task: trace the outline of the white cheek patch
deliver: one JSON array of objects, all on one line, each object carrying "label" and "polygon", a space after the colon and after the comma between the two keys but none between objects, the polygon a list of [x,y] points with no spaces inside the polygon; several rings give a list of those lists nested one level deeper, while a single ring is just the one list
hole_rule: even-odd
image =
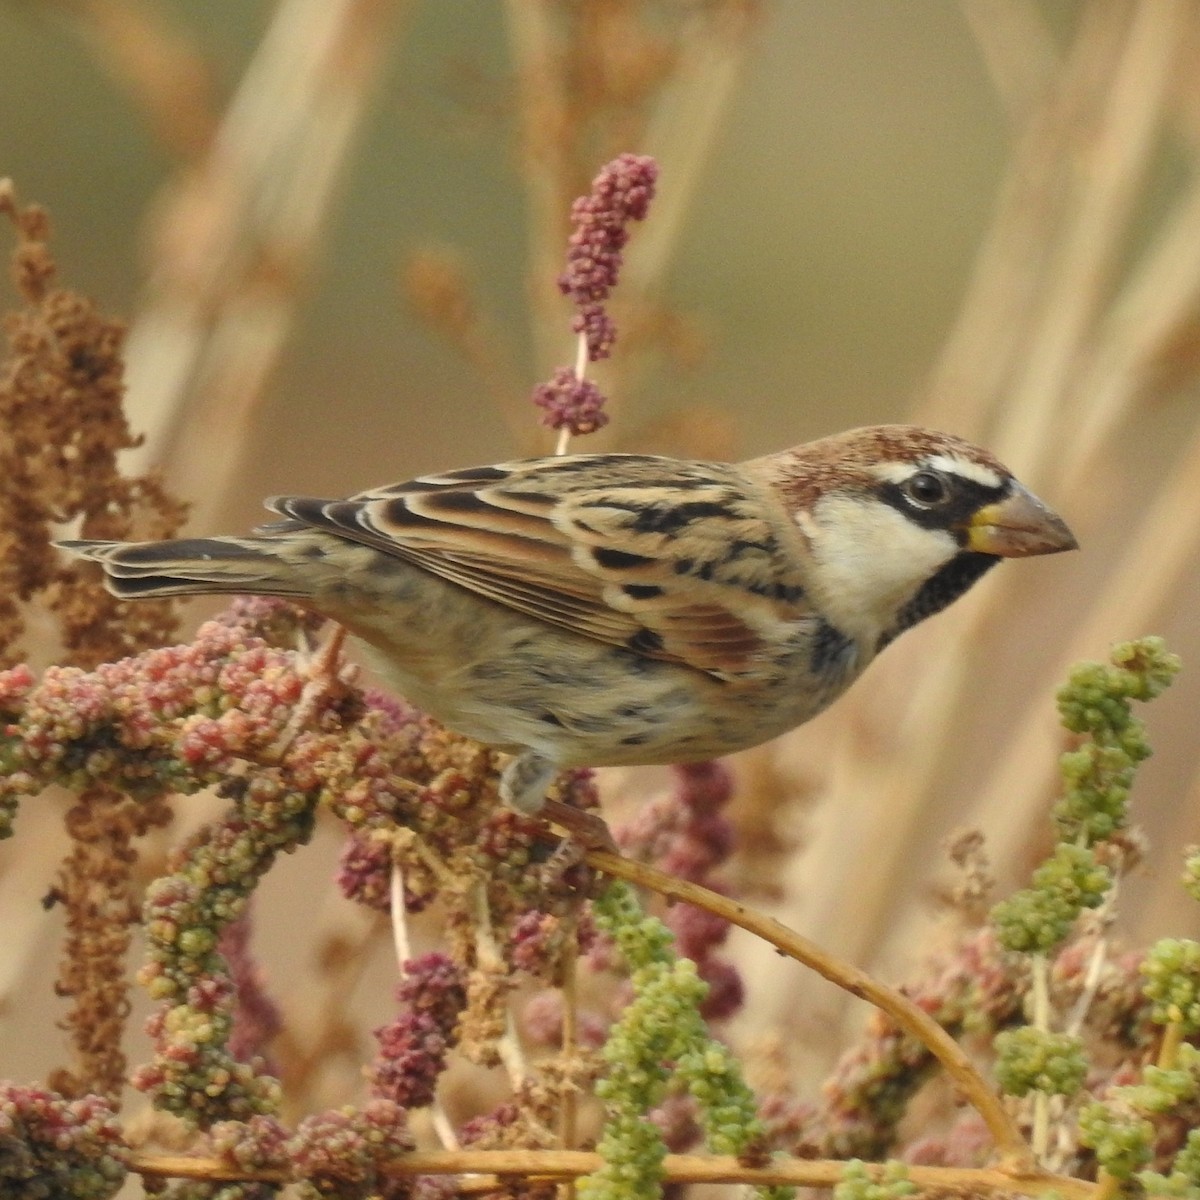
[{"label": "white cheek patch", "polygon": [[811,514],[797,514],[797,523],[806,535],[817,567],[809,584],[819,609],[836,625],[849,634],[873,639],[891,626],[898,611],[935,572],[958,553],[960,548],[950,532],[922,527],[886,503],[833,493],[821,499]]}]

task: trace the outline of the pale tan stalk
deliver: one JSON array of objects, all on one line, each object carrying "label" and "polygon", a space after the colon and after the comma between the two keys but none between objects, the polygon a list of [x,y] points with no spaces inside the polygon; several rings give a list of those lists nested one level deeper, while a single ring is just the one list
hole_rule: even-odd
[{"label": "pale tan stalk", "polygon": [[129,332],[127,412],[133,427],[147,433],[144,447],[130,453],[132,470],[165,464],[177,491],[193,500],[192,520],[207,527],[241,469],[239,450],[292,325],[300,282],[312,266],[335,187],[342,174],[403,0],[282,0],[206,157],[193,174],[178,181],[166,205],[145,306]]},{"label": "pale tan stalk", "polygon": [[[995,214],[978,253],[960,310],[914,414],[916,420],[936,426],[949,425],[968,436],[983,437],[1029,342],[1038,335],[1034,319],[1046,281],[1046,268],[1063,219],[1067,176],[1098,82],[1113,71],[1123,47],[1129,9],[1124,3],[1085,7],[1079,32],[1063,58],[1060,74],[1048,84],[1044,104],[1030,114],[1026,127],[1015,132],[1012,155],[995,205]],[[995,65],[1000,61],[993,53],[988,60]],[[974,30],[983,14],[977,10]]]},{"label": "pale tan stalk", "polygon": [[195,160],[209,148],[217,125],[210,68],[186,38],[168,21],[162,7],[139,0],[53,0],[72,17],[72,24],[103,68],[133,100],[162,144],[185,161]]},{"label": "pale tan stalk", "polygon": [[1200,310],[1200,181],[1196,181],[1176,204],[1101,322],[1087,367],[1076,389],[1081,398],[1080,415],[1070,438],[1063,441],[1064,474],[1060,486],[1064,495],[1081,501],[1123,423],[1134,415],[1161,372],[1164,358],[1174,340],[1181,338]]},{"label": "pale tan stalk", "polygon": [[[578,1178],[596,1171],[602,1163],[598,1153],[552,1150],[470,1150],[461,1152],[417,1151],[392,1159],[385,1172],[390,1176],[478,1174],[487,1177],[460,1185],[463,1194],[496,1192],[506,1180]],[[1021,1194],[1035,1197],[1053,1193],[1070,1200],[1093,1200],[1101,1195],[1098,1185],[1071,1177],[1018,1167],[970,1168],[909,1166],[906,1177],[922,1191],[968,1196]],[[761,1168],[750,1168],[727,1156],[667,1155],[663,1162],[664,1180],[682,1183],[735,1183],[758,1186],[789,1185],[829,1188],[837,1185],[845,1175],[844,1161],[783,1159]],[[181,1155],[135,1154],[130,1169],[147,1178],[185,1178],[218,1181],[249,1180],[283,1183],[289,1177],[285,1171],[264,1169],[257,1171],[236,1168],[218,1159]],[[883,1164],[868,1164],[866,1169],[875,1180],[883,1177]]]},{"label": "pale tan stalk", "polygon": [[1038,333],[1002,409],[992,448],[1020,477],[1037,484],[1058,450],[1058,439],[1072,413],[1064,410],[1077,356],[1100,316],[1111,289],[1133,209],[1161,129],[1164,105],[1189,16],[1189,0],[1162,0],[1154,5],[1137,5],[1117,71],[1102,93],[1102,111],[1091,140],[1076,149],[1081,159],[1076,169],[1081,181],[1074,210],[1060,232],[1048,269],[1051,277],[1038,314]]}]

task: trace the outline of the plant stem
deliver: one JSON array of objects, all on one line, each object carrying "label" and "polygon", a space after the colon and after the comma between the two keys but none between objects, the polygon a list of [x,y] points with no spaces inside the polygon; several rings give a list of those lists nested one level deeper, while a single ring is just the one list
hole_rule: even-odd
[{"label": "plant stem", "polygon": [[588,864],[608,874],[644,886],[670,899],[685,901],[723,918],[757,936],[841,988],[874,1004],[935,1056],[985,1122],[1003,1160],[1024,1169],[1034,1169],[1029,1146],[1000,1098],[962,1049],[934,1019],[897,990],[878,981],[851,964],[834,957],[819,946],[774,919],[698,885],[606,851],[592,850],[585,855]]}]

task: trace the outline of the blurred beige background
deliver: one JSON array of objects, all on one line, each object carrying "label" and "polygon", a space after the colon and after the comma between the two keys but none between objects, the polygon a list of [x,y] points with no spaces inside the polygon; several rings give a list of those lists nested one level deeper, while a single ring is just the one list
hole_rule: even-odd
[{"label": "blurred beige background", "polygon": [[[1196,933],[1200,923],[1174,884],[1183,844],[1200,838],[1196,778],[1196,532],[1200,527],[1195,321],[1200,312],[1200,217],[1196,197],[1198,7],[1194,3],[779,2],[761,5],[581,5],[644,24],[683,64],[626,124],[645,132],[630,149],[661,156],[660,198],[630,255],[649,242],[661,268],[638,277],[629,345],[617,344],[612,427],[593,444],[747,457],[850,425],[912,416],[986,440],[1078,527],[1083,553],[996,572],[966,604],[904,639],[836,711],[741,764],[749,844],[769,847],[737,869],[775,884],[757,898],[787,920],[895,979],[915,969],[931,928],[927,897],[944,870],[940,837],[964,821],[985,828],[1005,883],[1024,878],[1054,789],[1053,688],[1067,661],[1144,632],[1164,632],[1190,660],[1178,687],[1148,717],[1158,752],[1139,782],[1138,814],[1152,833],[1151,859],[1125,893],[1126,934]],[[565,309],[554,311],[536,218],[563,178],[537,166],[530,23],[558,7],[535,0],[214,3],[27,2],[0,5],[0,173],[52,212],[64,279],[135,322],[132,411],[153,437],[140,462],[160,461],[196,508],[196,531],[235,529],[258,519],[260,497],[277,492],[342,493],[420,472],[551,448],[523,395],[572,350]],[[283,866],[264,897],[279,930],[266,952],[302,1029],[318,1029],[334,999],[366,1023],[387,1009],[387,960],[348,990],[316,979],[320,941],[362,924],[325,885],[337,831]],[[53,815],[28,811],[0,887],[0,911],[14,913],[7,969],[0,962],[0,1075],[33,1075],[47,1062],[27,996],[47,997],[55,918],[29,908],[53,873]],[[432,252],[470,279],[484,353],[474,364],[415,312],[403,282],[414,254]],[[735,940],[750,977],[751,1010],[800,1038],[839,1017],[841,1002],[774,957]],[[606,781],[616,812],[660,780],[612,772]],[[226,161],[213,169],[208,138],[236,96]],[[286,84],[304,84],[303,45],[326,57],[313,93],[291,97]],[[651,312],[673,336],[677,354],[643,354]],[[614,38],[597,61],[632,70],[639,43]],[[586,134],[600,148],[620,122],[604,112]],[[813,1072],[824,1068],[832,1039],[812,1043]],[[284,69],[261,65],[274,37]],[[257,169],[259,190],[236,190]],[[671,236],[652,229],[664,209]]]},{"label": "blurred beige background", "polygon": [[[693,371],[663,371],[628,401],[636,424],[700,403],[719,412],[736,431],[735,455],[761,452],[854,423],[902,417],[945,334],[989,212],[1005,157],[1004,118],[960,9],[952,2],[829,5],[791,0],[764,6],[662,285],[671,305],[697,323],[705,355]],[[532,387],[547,364],[534,362],[525,299],[525,197],[504,5],[485,0],[400,4],[358,143],[339,181],[314,275],[303,287],[294,331],[249,436],[247,466],[220,514],[222,522],[256,519],[260,495],[289,489],[341,492],[422,470],[498,458],[515,449],[470,368],[411,314],[398,285],[407,255],[430,245],[455,247],[468,267],[524,386]],[[54,214],[63,273],[114,312],[135,313],[146,275],[146,218],[171,175],[173,160],[148,128],[143,111],[86,49],[71,4],[27,3],[0,7],[0,58],[9,98],[0,131],[0,169]],[[205,56],[216,106],[233,90],[274,6],[247,0],[236,4],[172,3],[146,6]],[[571,355],[564,306],[561,358]]]}]

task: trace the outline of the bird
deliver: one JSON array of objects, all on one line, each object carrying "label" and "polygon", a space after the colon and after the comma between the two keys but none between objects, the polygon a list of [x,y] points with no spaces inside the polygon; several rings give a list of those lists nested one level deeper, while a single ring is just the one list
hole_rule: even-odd
[{"label": "bird", "polygon": [[126,600],[228,593],[282,597],[341,624],[383,682],[447,727],[513,756],[501,774],[500,795],[517,812],[536,815],[557,772],[570,768],[695,762],[747,749],[801,725],[835,702],[892,640],[961,597],[1000,560],[1069,551],[1078,545],[1067,524],[987,451],[956,436],[909,425],[877,425],[850,430],[736,464],[628,453],[563,454],[430,474],[334,500],[282,495],[264,502],[280,519],[242,535],[139,542],[64,540],[59,547],[103,566],[109,591]]}]

